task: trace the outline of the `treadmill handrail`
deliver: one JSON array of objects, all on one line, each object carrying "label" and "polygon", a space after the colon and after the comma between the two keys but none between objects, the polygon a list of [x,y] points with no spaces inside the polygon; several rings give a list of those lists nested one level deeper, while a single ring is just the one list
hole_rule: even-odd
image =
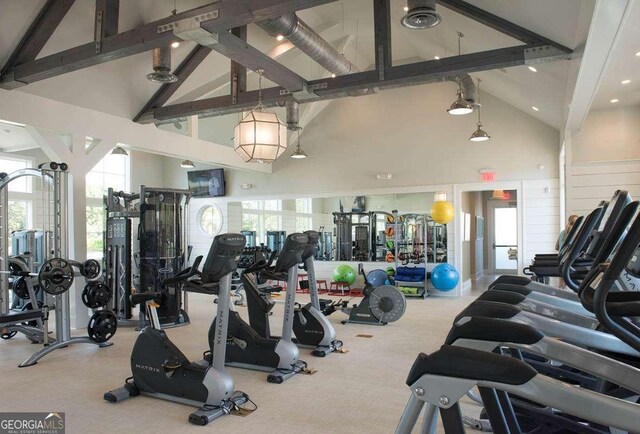
[{"label": "treadmill handrail", "polygon": [[635,254],[640,244],[640,214],[635,220],[628,232],[627,236],[610,262],[599,264],[600,271],[603,275],[595,290],[593,303],[594,310],[597,318],[611,333],[636,350],[640,352],[640,327],[623,317],[615,317],[609,314],[607,304],[608,295],[614,286],[616,281],[620,276],[624,270],[627,264]]}]

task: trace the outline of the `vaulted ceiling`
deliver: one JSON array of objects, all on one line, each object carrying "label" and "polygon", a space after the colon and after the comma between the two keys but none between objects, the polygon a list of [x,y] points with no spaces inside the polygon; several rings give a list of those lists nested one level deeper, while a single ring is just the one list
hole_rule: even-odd
[{"label": "vaulted ceiling", "polygon": [[[158,85],[148,81],[145,77],[151,70],[151,52],[145,52],[33,83],[18,90],[132,119],[158,89]],[[457,55],[457,32],[463,32],[462,54],[517,45],[518,41],[446,8],[438,8],[444,20],[438,27],[426,30],[409,30],[400,25],[405,0],[391,0],[392,20],[392,49],[394,65]],[[571,72],[569,60],[536,65],[537,73],[522,66],[471,74],[482,81],[483,89],[521,110],[556,128],[562,127]],[[593,0],[472,0],[470,3],[572,49],[584,46],[594,4]],[[297,12],[299,16],[362,70],[372,69],[374,61],[374,36],[372,0],[344,0]],[[168,102],[181,102],[229,93],[229,59],[212,51]],[[94,1],[76,1],[38,57],[94,41]],[[0,0],[0,64],[4,64],[46,0]],[[286,41],[279,42],[254,25],[248,25],[248,42],[265,53],[279,53],[278,61],[307,80],[320,78],[326,71]],[[120,2],[119,32],[125,31],[169,15],[174,6],[174,0],[138,0]],[[192,42],[183,42],[173,53],[173,67],[177,66],[196,45]],[[211,0],[175,0],[178,12],[206,4]],[[248,90],[258,86],[255,74],[248,74]],[[213,136],[219,128],[209,128]],[[221,138],[211,137],[215,141],[222,142]],[[265,80],[265,86],[275,85]],[[443,107],[451,101],[442,101]]]}]

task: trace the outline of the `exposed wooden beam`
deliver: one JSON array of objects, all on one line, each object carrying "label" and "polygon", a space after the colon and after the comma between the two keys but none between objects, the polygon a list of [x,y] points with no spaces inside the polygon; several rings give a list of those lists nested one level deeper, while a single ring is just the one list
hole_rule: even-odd
[{"label": "exposed wooden beam", "polygon": [[384,80],[386,71],[392,66],[391,35],[391,23],[390,0],[374,0],[374,21],[375,43],[375,68],[378,74],[380,80]]},{"label": "exposed wooden beam", "polygon": [[[238,94],[242,92],[246,92],[247,76],[247,68],[243,65],[231,59],[230,76],[230,93],[232,97],[232,103],[236,103]],[[240,27],[237,27],[231,30],[231,33],[238,38],[246,43],[247,39],[247,26]]]},{"label": "exposed wooden beam", "polygon": [[[546,58],[539,54],[546,51],[544,46],[523,45],[462,55],[392,67],[388,69],[384,80],[380,80],[376,70],[350,74],[329,79],[325,78],[308,82],[308,89],[316,94],[308,99],[293,95],[282,87],[263,89],[263,104],[269,107],[281,105],[290,99],[296,99],[299,103],[344,97],[357,90],[376,88],[381,89],[424,84],[441,81],[448,76],[515,66],[526,64],[529,54],[533,49],[538,54],[537,61],[549,61],[556,60],[560,57],[554,49]],[[259,99],[256,90],[239,95],[237,104],[231,104],[231,96],[216,97],[162,107],[149,112],[144,118],[147,122],[159,121],[161,122],[193,115],[212,116],[234,113],[253,108]]]},{"label": "exposed wooden beam", "polygon": [[133,120],[137,122],[144,113],[150,110],[164,105],[169,99],[178,89],[182,84],[201,63],[211,51],[210,48],[198,45],[190,53],[175,70],[174,73],[178,78],[178,82],[163,84],[160,88],[147,103]]},{"label": "exposed wooden beam", "polygon": [[568,53],[572,53],[571,49],[546,38],[516,24],[477,7],[462,0],[436,0],[439,4],[455,12],[465,16],[493,29],[519,40],[527,44],[543,44],[552,46],[559,50]]},{"label": "exposed wooden beam", "polygon": [[292,92],[304,90],[306,86],[306,82],[302,77],[247,43],[240,38],[225,30],[213,33],[203,27],[202,23],[193,19],[185,19],[179,21],[174,33],[182,39],[191,40],[201,45],[206,46],[218,52],[249,69],[256,71],[262,70],[265,77],[277,84]]},{"label": "exposed wooden beam", "polygon": [[0,76],[5,74],[9,70],[18,65],[33,61],[37,56],[76,0],[47,0],[38,15],[32,23],[27,31],[3,68]]},{"label": "exposed wooden beam", "polygon": [[128,31],[104,38],[101,44],[101,53],[96,53],[94,42],[86,44],[16,66],[8,69],[1,79],[0,87],[11,88],[49,78],[102,63],[136,54],[180,40],[173,32],[173,23],[186,18],[198,17],[203,28],[212,33],[221,32],[257,21],[276,17],[295,11],[333,2],[337,0],[244,0],[242,1],[219,1],[164,18]]},{"label": "exposed wooden beam", "polygon": [[98,41],[108,37],[116,35],[118,32],[119,16],[119,0],[96,0],[95,29],[95,39]]}]

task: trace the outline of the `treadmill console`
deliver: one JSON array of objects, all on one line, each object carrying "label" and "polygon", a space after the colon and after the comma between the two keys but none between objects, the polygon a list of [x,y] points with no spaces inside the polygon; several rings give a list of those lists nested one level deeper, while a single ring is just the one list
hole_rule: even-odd
[{"label": "treadmill console", "polygon": [[202,282],[205,283],[217,282],[225,275],[234,271],[237,269],[237,263],[246,243],[246,238],[244,235],[235,233],[217,235],[214,239],[202,270]]},{"label": "treadmill console", "polygon": [[274,269],[277,272],[287,272],[292,267],[302,262],[302,255],[308,243],[308,236],[303,233],[293,233],[288,235],[282,249],[279,254]]}]

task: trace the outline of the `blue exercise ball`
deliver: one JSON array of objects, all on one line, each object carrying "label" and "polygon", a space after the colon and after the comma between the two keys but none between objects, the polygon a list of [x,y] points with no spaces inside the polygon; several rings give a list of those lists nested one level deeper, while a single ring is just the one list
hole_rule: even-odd
[{"label": "blue exercise ball", "polygon": [[367,275],[367,280],[371,286],[376,287],[390,284],[389,276],[385,270],[380,269],[376,269],[371,271]]},{"label": "blue exercise ball", "polygon": [[435,288],[441,291],[449,291],[455,288],[459,281],[459,274],[457,270],[451,265],[447,263],[443,263],[436,266],[431,272],[431,281],[434,287]]}]

